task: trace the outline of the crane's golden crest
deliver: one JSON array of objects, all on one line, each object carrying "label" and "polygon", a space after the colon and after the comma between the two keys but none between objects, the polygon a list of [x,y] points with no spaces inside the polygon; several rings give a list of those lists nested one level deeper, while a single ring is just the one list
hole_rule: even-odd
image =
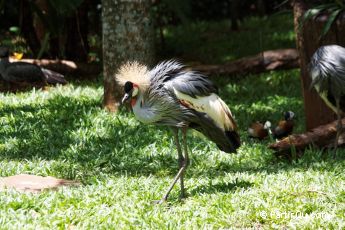
[{"label": "crane's golden crest", "polygon": [[149,86],[150,82],[149,76],[149,72],[148,68],[144,65],[136,61],[132,61],[134,62],[128,62],[122,65],[117,72],[115,76],[116,80],[120,83],[119,84],[123,86],[127,81],[129,81],[136,84],[141,88],[145,88]]}]

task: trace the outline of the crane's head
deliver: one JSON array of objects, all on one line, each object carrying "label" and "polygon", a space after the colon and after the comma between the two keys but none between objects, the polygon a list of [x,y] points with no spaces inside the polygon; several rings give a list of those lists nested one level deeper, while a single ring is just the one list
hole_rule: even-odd
[{"label": "crane's head", "polygon": [[131,100],[131,103],[135,103],[136,98],[139,92],[139,86],[136,84],[130,81],[127,81],[124,85],[124,90],[125,94],[122,99],[122,104],[129,100]]}]

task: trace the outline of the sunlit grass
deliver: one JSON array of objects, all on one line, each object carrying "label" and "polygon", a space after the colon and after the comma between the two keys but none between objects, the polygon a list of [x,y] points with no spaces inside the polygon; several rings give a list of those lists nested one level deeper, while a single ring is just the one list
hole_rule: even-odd
[{"label": "sunlit grass", "polygon": [[[252,75],[241,77],[242,79],[240,84],[235,80],[230,81],[226,86],[220,88],[225,100],[230,106],[235,115],[238,116],[238,121],[241,126],[245,126],[252,121],[264,121],[269,120],[273,122],[282,119],[284,112],[290,110],[295,112],[297,121],[296,130],[300,131],[304,129],[303,104],[301,93],[302,89],[299,83],[299,71],[295,70],[290,71],[279,71],[267,73],[259,75]],[[218,80],[218,85],[223,85],[227,83],[226,77]]]},{"label": "sunlit grass", "polygon": [[290,109],[297,113],[296,130],[301,131],[304,125],[298,70],[268,73],[229,80],[216,80],[217,84],[222,86],[220,95],[230,106],[238,121],[243,145],[235,156],[218,151],[216,146],[199,135],[189,132],[189,148],[191,152],[191,165],[186,174],[186,184],[188,191],[188,198],[182,202],[178,201],[179,188],[174,189],[167,205],[152,205],[152,201],[159,199],[177,171],[177,156],[171,134],[167,128],[142,125],[124,110],[116,115],[102,110],[101,103],[103,90],[100,83],[95,83],[52,88],[47,92],[37,91],[15,94],[0,94],[0,177],[24,173],[80,180],[84,185],[74,188],[62,188],[56,191],[46,191],[40,194],[23,194],[10,190],[0,192],[0,223],[3,228],[17,229],[24,228],[110,228],[114,227],[127,229],[136,228],[229,228],[233,227],[276,228],[294,227],[305,228],[344,228],[344,163],[344,150],[339,151],[339,157],[335,160],[315,149],[308,150],[300,160],[292,162],[276,159],[266,146],[269,141],[259,142],[246,137],[246,128],[252,120],[269,119],[273,122],[281,118],[283,111]]}]

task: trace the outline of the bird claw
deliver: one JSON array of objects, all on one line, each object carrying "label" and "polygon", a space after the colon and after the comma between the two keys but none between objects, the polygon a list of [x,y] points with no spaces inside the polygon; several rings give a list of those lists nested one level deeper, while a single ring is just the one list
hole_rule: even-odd
[{"label": "bird claw", "polygon": [[186,196],[185,194],[181,194],[179,197],[179,201],[181,201],[185,200]]},{"label": "bird claw", "polygon": [[155,205],[160,205],[166,202],[168,200],[164,198],[163,198],[159,200],[155,200],[151,202]]}]

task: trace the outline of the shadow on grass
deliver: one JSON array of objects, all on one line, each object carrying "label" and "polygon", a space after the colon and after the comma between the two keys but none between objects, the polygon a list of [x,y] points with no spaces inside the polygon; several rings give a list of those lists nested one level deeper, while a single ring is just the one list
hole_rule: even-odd
[{"label": "shadow on grass", "polygon": [[193,196],[201,194],[223,193],[228,193],[234,191],[239,188],[243,188],[245,189],[250,187],[254,185],[255,184],[247,181],[240,181],[236,179],[235,182],[227,183],[229,182],[225,182],[215,183],[217,184],[210,183],[207,185],[197,186],[199,187],[195,188],[189,192],[191,196]]},{"label": "shadow on grass", "polygon": [[[159,147],[162,143],[162,136],[167,138],[166,129],[153,128],[145,125],[128,125],[128,121],[121,121],[121,117],[129,120],[124,114],[116,115],[107,113],[101,108],[99,99],[87,99],[57,95],[41,104],[31,104],[17,105],[7,104],[0,108],[0,114],[5,115],[2,119],[2,127],[0,131],[0,159],[20,161],[40,159],[48,161],[52,160],[68,162],[61,169],[61,175],[74,180],[77,173],[81,177],[93,176],[102,172],[113,174],[124,172],[135,175],[142,174],[146,175],[153,174],[174,174],[177,169],[177,164],[175,152],[171,154],[170,148],[165,148],[164,153],[159,154]],[[157,154],[142,153],[144,148],[157,142]]]}]

